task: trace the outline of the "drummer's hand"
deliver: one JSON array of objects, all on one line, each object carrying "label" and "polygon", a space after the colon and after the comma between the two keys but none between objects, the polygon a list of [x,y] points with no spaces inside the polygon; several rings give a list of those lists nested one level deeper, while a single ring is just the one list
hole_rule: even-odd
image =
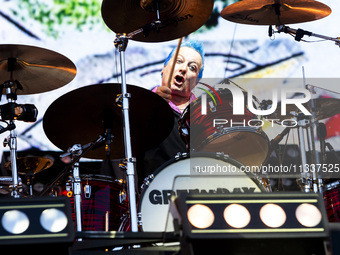
[{"label": "drummer's hand", "polygon": [[157,94],[167,101],[168,103],[171,99],[171,89],[165,86],[161,86],[157,88],[156,93]]}]

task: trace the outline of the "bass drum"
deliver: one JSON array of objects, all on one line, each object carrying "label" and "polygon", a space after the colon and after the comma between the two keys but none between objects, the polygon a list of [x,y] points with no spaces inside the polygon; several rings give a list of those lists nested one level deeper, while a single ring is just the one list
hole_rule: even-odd
[{"label": "bass drum", "polygon": [[146,179],[142,187],[142,192],[138,207],[141,230],[147,232],[154,231],[158,232],[167,231],[173,231],[172,218],[168,218],[168,214],[170,203],[170,196],[176,195],[180,192],[185,192],[199,194],[215,193],[215,194],[238,193],[242,193],[265,192],[270,190],[267,180],[258,178],[255,174],[241,171],[243,165],[223,154],[219,154],[206,152],[197,152],[195,153],[179,155],[162,166]]}]

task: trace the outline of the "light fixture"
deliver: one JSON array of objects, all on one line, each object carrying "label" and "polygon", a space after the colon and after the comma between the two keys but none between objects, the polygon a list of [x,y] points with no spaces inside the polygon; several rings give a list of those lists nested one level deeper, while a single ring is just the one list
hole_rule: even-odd
[{"label": "light fixture", "polygon": [[[181,249],[186,254],[224,253],[237,254],[285,254],[325,254],[324,242],[328,237],[328,223],[323,200],[318,193],[268,193],[236,194],[194,194],[182,193],[175,201],[179,216],[175,219],[175,229],[181,229]],[[189,213],[192,209],[196,215],[205,215],[209,212],[209,224],[199,226],[189,219]]]},{"label": "light fixture", "polygon": [[32,198],[0,199],[0,217],[1,221],[0,232],[0,245],[18,253],[22,253],[31,250],[36,254],[46,254],[48,250],[57,252],[61,251],[64,254],[68,254],[70,245],[74,242],[74,225],[71,213],[70,202],[67,197],[46,197],[42,198]]},{"label": "light fixture", "polygon": [[249,212],[246,207],[243,206],[238,204],[229,204],[225,209],[223,213],[224,218],[227,223],[232,227],[237,228],[242,228],[246,227],[249,223],[251,219],[251,216]]},{"label": "light fixture", "polygon": [[9,210],[4,213],[1,219],[1,223],[4,229],[10,233],[15,234],[20,234],[27,230],[29,226],[29,220],[26,214],[18,210]]},{"label": "light fixture", "polygon": [[267,226],[273,228],[277,228],[282,226],[286,221],[286,214],[282,207],[276,204],[269,203],[261,207],[259,214],[261,221]]},{"label": "light fixture", "polygon": [[210,227],[214,220],[214,214],[210,208],[204,205],[198,204],[196,204],[189,208],[187,215],[189,222],[194,226],[198,228],[206,228]]}]

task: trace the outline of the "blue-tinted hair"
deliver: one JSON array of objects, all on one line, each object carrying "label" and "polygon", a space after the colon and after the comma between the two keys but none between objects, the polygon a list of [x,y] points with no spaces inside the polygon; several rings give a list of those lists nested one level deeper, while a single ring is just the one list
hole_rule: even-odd
[{"label": "blue-tinted hair", "polygon": [[[193,49],[199,53],[202,59],[202,65],[200,71],[198,75],[198,78],[202,78],[203,74],[204,66],[204,50],[203,45],[201,42],[194,40],[190,40],[181,44],[180,48],[184,47],[188,47]],[[166,59],[164,63],[164,66],[166,66],[172,57],[174,55],[177,48],[176,46],[170,53],[168,57]]]}]

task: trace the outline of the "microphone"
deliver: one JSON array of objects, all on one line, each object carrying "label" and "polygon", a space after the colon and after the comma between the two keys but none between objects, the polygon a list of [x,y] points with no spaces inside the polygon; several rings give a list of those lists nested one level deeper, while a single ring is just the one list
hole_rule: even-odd
[{"label": "microphone", "polygon": [[314,34],[311,32],[300,29],[291,29],[290,27],[283,25],[279,25],[281,26],[277,26],[278,32],[291,33],[295,34],[295,39],[296,41],[300,41],[303,37],[305,35],[311,36]]},{"label": "microphone", "polygon": [[268,36],[271,37],[272,37],[273,33],[272,25],[269,25],[268,32]]},{"label": "microphone", "polygon": [[68,149],[66,153],[60,155],[60,158],[63,158],[69,156],[80,156],[82,153],[84,149],[88,148],[91,144],[90,142],[89,144],[87,144],[83,146],[80,145],[82,144],[76,144],[69,148]]},{"label": "microphone", "polygon": [[282,132],[273,139],[270,142],[271,149],[272,149],[276,148],[279,143],[280,143],[284,136],[288,134],[291,128],[290,127],[286,127]]},{"label": "microphone", "polygon": [[16,125],[13,123],[9,123],[7,127],[4,127],[0,125],[0,134],[6,131],[8,131],[12,130],[16,128]]}]

